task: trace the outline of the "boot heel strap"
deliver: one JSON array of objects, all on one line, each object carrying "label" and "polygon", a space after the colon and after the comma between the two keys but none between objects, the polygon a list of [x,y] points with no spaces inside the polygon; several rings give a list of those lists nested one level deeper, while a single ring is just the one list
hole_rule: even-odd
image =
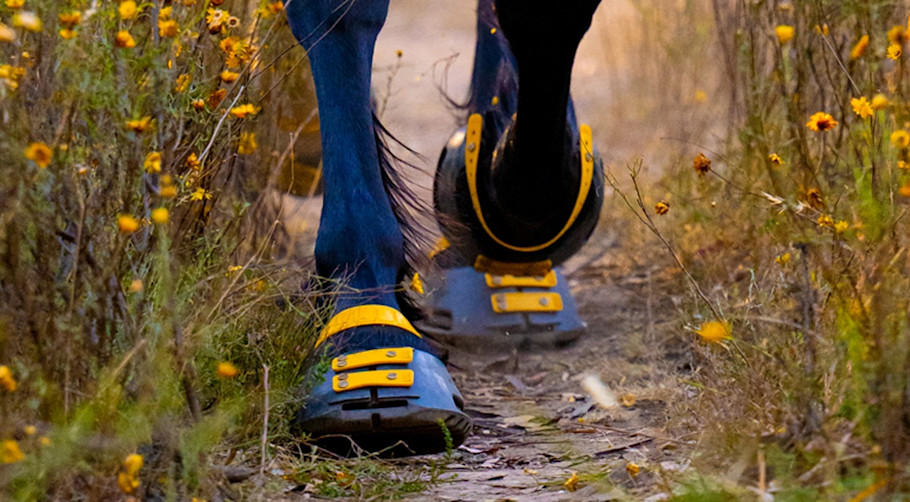
[{"label": "boot heel strap", "polygon": [[336,334],[351,328],[374,325],[383,325],[397,327],[411,333],[420,338],[421,336],[403,314],[394,308],[383,305],[363,305],[346,309],[338,313],[330,320],[322,331],[316,343],[317,347]]}]

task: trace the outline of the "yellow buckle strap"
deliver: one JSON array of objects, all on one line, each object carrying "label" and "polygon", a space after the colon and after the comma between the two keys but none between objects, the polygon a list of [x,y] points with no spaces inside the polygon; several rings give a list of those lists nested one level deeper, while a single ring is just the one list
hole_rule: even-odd
[{"label": "yellow buckle strap", "polygon": [[550,270],[545,276],[520,276],[505,274],[507,275],[494,275],[489,273],[485,274],[486,285],[491,288],[524,287],[551,288],[557,285],[557,278],[554,270]]},{"label": "yellow buckle strap", "polygon": [[548,260],[533,262],[502,262],[494,260],[482,255],[478,255],[473,266],[476,271],[498,275],[529,276],[544,276],[548,274],[553,266],[552,261]]},{"label": "yellow buckle strap", "polygon": [[557,293],[511,292],[513,293],[498,293],[491,296],[492,309],[496,313],[512,313],[519,312],[524,313],[547,312],[557,312],[563,309],[562,297]]},{"label": "yellow buckle strap", "polygon": [[346,309],[336,314],[328,323],[322,331],[316,343],[316,348],[332,336],[345,330],[357,327],[375,325],[383,325],[397,327],[407,331],[420,338],[421,336],[409,321],[396,309],[383,305],[363,305]]},{"label": "yellow buckle strap", "polygon": [[347,372],[334,376],[332,381],[333,389],[336,393],[354,390],[366,387],[410,387],[413,385],[414,375],[412,370],[374,370],[376,371],[352,372]]},{"label": "yellow buckle strap", "polygon": [[332,369],[336,372],[346,371],[365,367],[392,364],[406,364],[413,361],[413,348],[407,347],[401,347],[399,348],[386,348],[370,350],[357,353],[338,356],[332,360]]},{"label": "yellow buckle strap", "polygon": [[584,124],[579,127],[581,163],[581,171],[579,191],[576,201],[569,218],[563,228],[551,239],[541,244],[533,246],[516,246],[506,243],[495,235],[485,221],[480,203],[477,186],[477,169],[479,157],[483,119],[481,115],[476,113],[469,116],[466,133],[465,164],[467,181],[473,207],[478,220],[488,236],[498,244],[510,250],[522,252],[535,252],[549,247],[562,237],[574,224],[584,205],[593,182],[594,163],[591,128]]}]

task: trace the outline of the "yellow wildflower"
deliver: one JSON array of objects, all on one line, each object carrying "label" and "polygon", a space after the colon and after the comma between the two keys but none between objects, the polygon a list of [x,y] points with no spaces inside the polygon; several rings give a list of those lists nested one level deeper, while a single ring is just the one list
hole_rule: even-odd
[{"label": "yellow wildflower", "polygon": [[207,28],[211,34],[217,34],[221,32],[230,15],[227,11],[220,9],[215,9],[209,8],[207,11],[206,18]]},{"label": "yellow wildflower", "polygon": [[827,36],[828,34],[829,36],[829,27],[826,23],[821,25],[815,25],[814,29],[815,29],[816,33]]},{"label": "yellow wildflower", "polygon": [[776,166],[780,166],[784,164],[786,162],[776,153],[771,153],[768,157],[769,161]]},{"label": "yellow wildflower", "polygon": [[185,162],[188,167],[194,170],[199,170],[201,163],[198,159],[196,153],[190,153]]},{"label": "yellow wildflower", "polygon": [[82,22],[82,13],[78,11],[71,11],[73,12],[59,14],[58,17],[60,24],[67,28],[71,29],[78,25]]},{"label": "yellow wildflower", "polygon": [[4,23],[0,22],[0,42],[12,42],[16,40],[17,36],[14,30]]},{"label": "yellow wildflower", "polygon": [[230,29],[237,28],[240,24],[240,20],[238,17],[234,16],[230,16],[227,21],[226,26]]},{"label": "yellow wildflower", "polygon": [[176,197],[177,193],[177,188],[173,185],[165,185],[160,187],[159,191],[159,195],[163,198],[172,198]]},{"label": "yellow wildflower", "polygon": [[135,232],[139,229],[140,225],[139,221],[133,217],[129,215],[119,215],[118,218],[118,228],[121,233],[127,235]]},{"label": "yellow wildflower", "polygon": [[897,163],[897,168],[902,170],[906,170],[910,169],[910,163],[907,162],[903,160],[899,160]]},{"label": "yellow wildflower", "polygon": [[831,115],[825,112],[819,111],[811,116],[809,121],[805,125],[812,130],[818,132],[822,132],[830,130],[837,126],[839,122],[834,119]]},{"label": "yellow wildflower", "polygon": [[848,229],[849,227],[849,223],[843,220],[838,220],[834,225],[834,229],[836,233],[842,233]]},{"label": "yellow wildflower", "polygon": [[24,11],[15,14],[12,19],[12,23],[14,27],[21,27],[29,31],[36,32],[42,31],[43,25],[41,20],[35,13]]},{"label": "yellow wildflower", "polygon": [[283,2],[279,1],[275,1],[270,3],[266,6],[268,10],[269,11],[273,14],[276,14],[282,11],[284,8]]},{"label": "yellow wildflower", "polygon": [[123,492],[129,494],[134,493],[139,486],[140,482],[138,477],[138,473],[143,464],[143,457],[138,454],[131,454],[123,461],[120,472],[118,474],[118,485]]},{"label": "yellow wildflower", "polygon": [[51,439],[45,436],[43,436],[39,438],[39,443],[43,446],[50,446],[52,442]]},{"label": "yellow wildflower", "polygon": [[14,440],[3,440],[0,444],[0,463],[7,464],[16,463],[22,461],[25,457],[19,446],[18,442]]},{"label": "yellow wildflower", "polygon": [[872,108],[877,111],[889,107],[890,103],[888,99],[884,94],[878,94],[873,97],[871,104]]},{"label": "yellow wildflower", "polygon": [[31,160],[40,168],[46,168],[51,163],[52,157],[52,150],[45,144],[41,142],[34,142],[36,143],[31,143],[25,151],[25,157],[30,160]]},{"label": "yellow wildflower", "polygon": [[65,28],[58,31],[60,37],[67,40],[75,38],[77,36],[77,32],[74,30]]},{"label": "yellow wildflower", "polygon": [[910,184],[906,184],[902,186],[898,189],[899,196],[900,195],[904,197],[910,197]]},{"label": "yellow wildflower", "polygon": [[0,365],[0,388],[4,389],[8,392],[15,392],[17,388],[17,383],[12,374],[10,368],[4,365]]},{"label": "yellow wildflower", "polygon": [[902,45],[895,43],[893,43],[888,46],[886,55],[889,59],[896,60],[900,59],[902,55]]},{"label": "yellow wildflower", "polygon": [[26,74],[25,68],[12,66],[8,64],[4,64],[0,66],[0,80],[8,87],[12,90],[17,90],[19,79]]},{"label": "yellow wildflower", "polygon": [[887,36],[888,41],[893,44],[902,44],[906,39],[906,33],[904,27],[899,25],[895,25],[888,31]]},{"label": "yellow wildflower", "polygon": [[834,221],[831,216],[826,214],[821,214],[817,220],[817,224],[821,227],[825,228],[826,227],[834,227]]},{"label": "yellow wildflower", "polygon": [[169,221],[169,212],[167,208],[160,207],[155,209],[151,213],[151,220],[155,223],[161,225],[167,224]]},{"label": "yellow wildflower", "polygon": [[700,89],[695,91],[694,96],[694,101],[698,103],[702,103],[707,102],[708,98],[707,93],[703,90]]},{"label": "yellow wildflower", "polygon": [[19,9],[23,7],[25,2],[24,0],[6,0],[5,5],[10,8],[13,9]]},{"label": "yellow wildflower", "polygon": [[177,36],[179,32],[179,26],[177,21],[169,19],[159,19],[158,24],[159,32],[159,36],[171,38]]},{"label": "yellow wildflower", "polygon": [[131,131],[139,133],[148,131],[152,126],[152,121],[151,117],[147,116],[140,119],[132,120],[126,122],[126,128]]},{"label": "yellow wildflower", "polygon": [[28,436],[32,436],[36,434],[37,432],[37,427],[33,425],[29,425],[24,428],[24,433]]},{"label": "yellow wildflower", "polygon": [[160,9],[159,12],[158,16],[159,20],[163,19],[164,20],[170,19],[173,11],[173,7],[171,6],[167,6]]},{"label": "yellow wildflower", "polygon": [[775,258],[775,262],[782,266],[786,266],[789,262],[791,258],[791,256],[789,252],[783,254],[778,256]]},{"label": "yellow wildflower", "polygon": [[241,134],[238,146],[238,153],[241,155],[248,155],[253,154],[257,150],[258,146],[257,141],[256,143],[255,133],[251,132],[243,132]]},{"label": "yellow wildflower", "polygon": [[576,472],[573,472],[569,478],[565,481],[563,485],[565,486],[568,491],[572,492],[576,491],[579,482],[579,478]]},{"label": "yellow wildflower", "polygon": [[230,379],[235,377],[239,374],[239,370],[236,366],[229,362],[219,362],[216,369],[216,374],[219,378],[226,379]]},{"label": "yellow wildflower", "polygon": [[136,47],[136,43],[129,31],[121,30],[115,36],[114,43],[115,47],[128,49]]},{"label": "yellow wildflower", "polygon": [[719,343],[724,340],[731,338],[731,329],[729,323],[718,321],[709,321],[702,324],[696,332],[704,341],[711,343]]},{"label": "yellow wildflower", "polygon": [[702,175],[703,175],[709,172],[711,168],[711,160],[704,155],[703,153],[699,153],[693,160],[693,167],[695,171]]},{"label": "yellow wildflower", "polygon": [[259,112],[260,108],[255,106],[251,104],[245,104],[238,106],[231,109],[230,112],[235,118],[243,119],[249,116],[254,116]]},{"label": "yellow wildflower", "polygon": [[128,291],[132,293],[137,293],[142,291],[144,286],[142,279],[133,279],[130,284]]},{"label": "yellow wildflower", "polygon": [[640,467],[636,464],[632,462],[628,462],[625,467],[628,474],[633,478],[637,476],[640,472]]},{"label": "yellow wildflower", "polygon": [[192,201],[199,201],[211,199],[213,195],[201,187],[199,187],[191,194],[190,199]]},{"label": "yellow wildflower", "polygon": [[137,6],[135,1],[131,0],[125,0],[120,3],[118,10],[121,19],[125,20],[129,20],[135,18],[138,12]]},{"label": "yellow wildflower", "polygon": [[205,100],[199,98],[194,100],[193,99],[192,105],[195,110],[200,111],[204,110],[206,105],[205,104]]},{"label": "yellow wildflower", "polygon": [[850,101],[853,111],[863,119],[866,119],[874,115],[874,110],[870,104],[864,96],[859,98],[854,98]]},{"label": "yellow wildflower", "polygon": [[775,28],[775,32],[778,39],[779,43],[784,44],[788,42],[794,37],[795,31],[794,26],[784,25],[779,25]]},{"label": "yellow wildflower", "polygon": [[181,74],[176,81],[175,92],[180,93],[185,92],[191,82],[191,76],[188,74]]},{"label": "yellow wildflower", "polygon": [[901,129],[893,132],[890,137],[890,141],[895,147],[903,149],[904,148],[908,148],[910,145],[910,134],[905,130]]},{"label": "yellow wildflower", "polygon": [[145,158],[143,166],[147,173],[152,174],[161,173],[162,156],[161,152],[150,152]]},{"label": "yellow wildflower", "polygon": [[228,70],[221,71],[220,77],[221,81],[225,83],[232,83],[236,81],[239,77],[239,73]]},{"label": "yellow wildflower", "polygon": [[661,201],[656,204],[654,208],[655,212],[659,215],[663,215],[668,213],[669,209],[669,203],[665,201]]},{"label": "yellow wildflower", "polygon": [[850,56],[851,60],[859,59],[863,55],[869,44],[869,35],[863,35],[854,46],[850,52]]}]

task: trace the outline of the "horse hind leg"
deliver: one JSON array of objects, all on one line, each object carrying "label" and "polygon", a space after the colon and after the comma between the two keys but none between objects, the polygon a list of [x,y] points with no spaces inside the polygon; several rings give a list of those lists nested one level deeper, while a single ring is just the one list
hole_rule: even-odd
[{"label": "horse hind leg", "polygon": [[580,0],[558,3],[552,0],[479,0],[476,48],[468,124],[453,135],[440,160],[434,186],[434,201],[441,229],[452,247],[438,261],[447,268],[445,288],[438,294],[423,328],[445,342],[461,346],[492,345],[544,345],[567,343],[582,333],[584,324],[578,316],[564,280],[554,266],[571,257],[586,242],[597,223],[603,199],[602,164],[591,143],[590,129],[577,123],[569,91],[571,72],[577,46],[588,28],[600,0]]},{"label": "horse hind leg", "polygon": [[[318,100],[323,150],[324,202],[316,244],[317,272],[324,277],[339,279],[345,284],[334,296],[334,314],[317,341],[317,348],[330,347],[331,368],[316,377],[321,380],[306,398],[305,406],[295,417],[296,428],[315,437],[349,435],[365,450],[383,449],[405,439],[412,451],[438,451],[446,447],[444,433],[437,421],[444,422],[455,443],[460,443],[470,429],[470,421],[462,411],[461,397],[439,359],[432,355],[420,335],[403,315],[394,290],[401,270],[406,265],[402,230],[384,183],[377,129],[370,104],[370,88],[373,47],[388,10],[389,0],[292,0],[287,3],[287,13],[293,33],[308,52]],[[322,444],[336,450],[350,449],[350,441],[325,439]]]}]

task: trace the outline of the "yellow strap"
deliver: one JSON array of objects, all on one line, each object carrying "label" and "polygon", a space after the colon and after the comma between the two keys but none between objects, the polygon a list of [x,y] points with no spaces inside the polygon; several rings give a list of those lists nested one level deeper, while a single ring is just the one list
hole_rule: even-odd
[{"label": "yellow strap", "polygon": [[547,248],[561,238],[571,227],[575,222],[586,200],[593,180],[594,164],[591,128],[586,125],[581,125],[579,129],[580,138],[581,174],[581,180],[577,199],[569,218],[564,227],[552,238],[545,243],[533,246],[514,246],[503,241],[493,234],[484,218],[477,190],[477,169],[483,120],[481,114],[473,114],[469,117],[466,135],[465,162],[468,185],[474,211],[480,223],[490,238],[500,245],[508,249],[521,252],[534,252]]},{"label": "yellow strap", "polygon": [[366,387],[410,387],[413,385],[414,375],[412,370],[377,370],[373,371],[343,373],[333,377],[333,389],[336,393],[341,392],[354,390]]},{"label": "yellow strap", "polygon": [[405,364],[410,363],[413,359],[414,349],[409,347],[397,347],[395,348],[387,348],[377,349],[339,356],[332,360],[332,368],[334,372],[348,371],[365,367],[392,364]]},{"label": "yellow strap", "polygon": [[494,260],[482,255],[477,255],[473,268],[479,272],[488,273],[496,275],[533,276],[543,276],[549,273],[553,266],[552,261],[548,260],[533,262],[502,262]]},{"label": "yellow strap", "polygon": [[550,270],[545,276],[534,276],[512,275],[508,274],[504,275],[485,274],[485,280],[488,287],[493,288],[523,287],[551,288],[557,285],[557,278],[554,270]]},{"label": "yellow strap", "polygon": [[330,337],[342,331],[357,327],[375,325],[383,325],[396,327],[406,330],[418,337],[422,337],[409,321],[396,309],[383,305],[363,305],[346,309],[335,315],[328,323],[322,331],[316,343],[316,348]]},{"label": "yellow strap", "polygon": [[562,310],[563,306],[561,296],[557,293],[512,292],[514,293],[498,293],[491,296],[491,300],[493,311],[497,313],[530,312],[557,312]]}]

